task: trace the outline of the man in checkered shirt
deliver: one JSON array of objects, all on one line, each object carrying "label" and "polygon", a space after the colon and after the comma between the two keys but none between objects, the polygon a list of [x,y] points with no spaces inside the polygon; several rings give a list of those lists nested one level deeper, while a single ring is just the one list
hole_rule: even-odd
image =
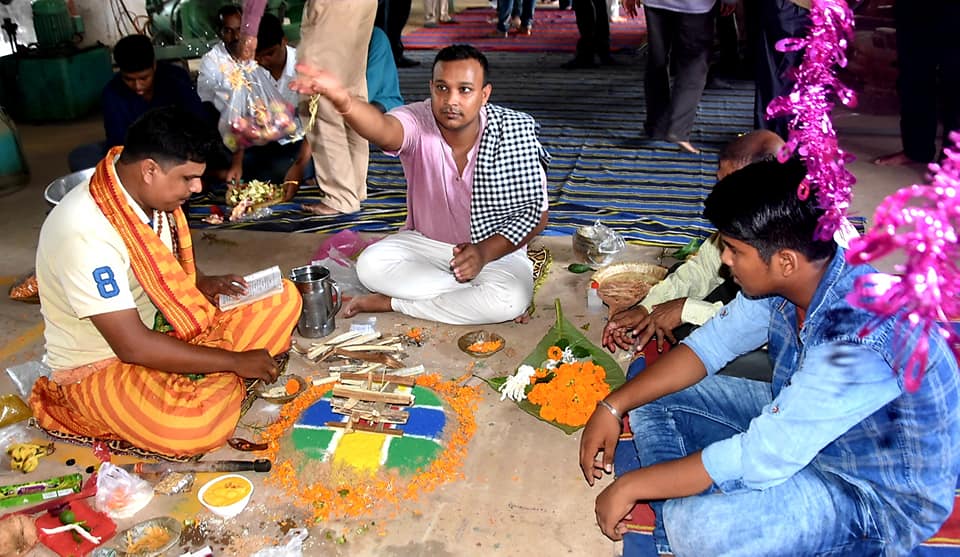
[{"label": "man in checkered shirt", "polygon": [[302,94],[321,94],[357,133],[401,160],[408,186],[407,195],[408,218],[401,231],[367,248],[356,262],[359,279],[373,294],[356,297],[343,309],[347,318],[362,312],[396,311],[415,317],[453,324],[481,324],[507,321],[523,315],[533,296],[533,267],[522,248],[547,225],[546,164],[549,158],[537,139],[537,124],[529,115],[487,103],[492,90],[485,55],[469,45],[452,45],[438,52],[433,65],[430,99],[397,108],[385,115],[359,97],[351,95],[329,72],[299,65],[300,77],[290,86]]}]

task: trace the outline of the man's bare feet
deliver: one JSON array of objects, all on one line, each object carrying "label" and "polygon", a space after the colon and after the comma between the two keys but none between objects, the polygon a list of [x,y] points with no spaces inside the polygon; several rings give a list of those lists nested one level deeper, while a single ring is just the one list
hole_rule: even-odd
[{"label": "man's bare feet", "polygon": [[881,166],[903,166],[917,164],[923,164],[910,158],[902,151],[891,154],[881,156],[873,160],[873,164]]},{"label": "man's bare feet", "polygon": [[376,293],[372,293],[355,297],[350,300],[343,309],[343,317],[348,318],[352,317],[360,313],[364,313],[387,312],[392,311],[391,298],[382,294]]},{"label": "man's bare feet", "polygon": [[514,323],[521,324],[525,324],[530,321],[531,317],[528,309],[514,319]]},{"label": "man's bare feet", "polygon": [[341,212],[322,203],[318,203],[314,204],[302,204],[302,209],[315,215],[326,216],[338,215]]},{"label": "man's bare feet", "polygon": [[700,154],[700,150],[695,147],[688,141],[674,141],[682,151],[693,154]]}]

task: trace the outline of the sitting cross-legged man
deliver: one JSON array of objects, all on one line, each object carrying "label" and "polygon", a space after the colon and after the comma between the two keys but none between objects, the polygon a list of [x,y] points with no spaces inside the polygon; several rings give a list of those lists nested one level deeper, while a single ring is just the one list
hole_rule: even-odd
[{"label": "sitting cross-legged man", "polygon": [[[611,469],[623,414],[628,412],[641,467],[614,480],[596,498],[596,516],[602,532],[612,539],[622,538],[630,511],[637,501],[649,501],[657,516],[653,535],[657,553],[681,555],[905,555],[935,532],[951,512],[960,464],[960,376],[956,359],[941,335],[897,324],[905,315],[881,318],[848,302],[857,278],[876,272],[870,265],[851,265],[836,240],[818,240],[813,236],[823,212],[813,195],[801,201],[795,192],[807,173],[802,162],[759,161],[719,181],[705,202],[705,215],[720,232],[723,260],[742,289],[737,298],[678,345],[600,403],[586,425],[580,443],[580,468],[590,486]],[[774,370],[772,383],[715,374],[727,361],[767,343]],[[906,356],[919,341],[930,345],[919,389],[908,393],[903,380]]]},{"label": "sitting cross-legged man", "polygon": [[[674,344],[685,337],[695,328],[702,325],[735,297],[740,288],[728,276],[728,271],[721,262],[721,248],[718,234],[713,234],[703,242],[698,251],[692,258],[680,264],[658,284],[654,285],[645,297],[632,307],[615,313],[604,328],[602,342],[612,352],[619,348],[644,350],[650,342],[656,342],[657,351],[663,351],[665,341]],[[721,152],[717,173],[718,180],[747,165],[764,160],[773,160],[784,142],[777,134],[767,130],[756,130],[732,140]],[[739,357],[725,366],[723,373],[769,381],[771,369],[766,350],[760,349]]]},{"label": "sitting cross-legged man", "polygon": [[440,50],[435,59],[430,83],[431,99],[382,113],[375,107],[349,94],[330,73],[314,68],[299,66],[302,76],[293,86],[303,94],[323,94],[359,134],[401,160],[408,186],[407,195],[408,218],[403,230],[366,248],[357,261],[358,279],[374,293],[354,298],[343,309],[347,318],[361,312],[395,311],[416,317],[452,324],[477,324],[501,322],[522,316],[533,296],[533,270],[523,247],[547,225],[547,208],[545,164],[549,158],[536,136],[537,124],[530,115],[487,103],[492,90],[485,55],[469,45],[453,45]]},{"label": "sitting cross-legged man", "polygon": [[238,423],[245,392],[244,378],[273,382],[279,373],[274,356],[288,350],[302,302],[293,284],[286,281],[282,292],[221,313],[212,302],[219,294],[241,294],[247,285],[240,275],[206,276],[195,267],[190,232],[181,204],[200,189],[207,154],[220,142],[215,131],[180,109],[170,107],[149,111],[130,127],[124,146],[113,148],[97,167],[91,181],[70,191],[48,216],[41,230],[37,255],[37,275],[46,339],[45,361],[54,371],[50,379],[38,379],[28,401],[39,425],[46,430],[90,438],[125,441],[142,449],[173,456],[197,455],[223,445]]},{"label": "sitting cross-legged man", "polygon": [[148,36],[136,34],[123,37],[114,45],[113,54],[118,71],[103,89],[101,99],[105,137],[104,141],[79,146],[68,154],[68,164],[71,172],[95,167],[110,148],[123,144],[124,138],[130,125],[150,109],[168,106],[177,106],[191,112],[191,117],[204,118],[205,113],[200,100],[192,85],[188,71],[178,66],[156,60],[154,46]]}]

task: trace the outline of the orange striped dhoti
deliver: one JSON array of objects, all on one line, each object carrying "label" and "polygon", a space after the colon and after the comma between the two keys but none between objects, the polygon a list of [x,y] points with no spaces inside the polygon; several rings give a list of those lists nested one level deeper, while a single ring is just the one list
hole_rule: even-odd
[{"label": "orange striped dhoti", "polygon": [[[230,372],[208,374],[195,381],[186,375],[161,371],[115,360],[75,384],[61,385],[43,378],[39,379],[32,390],[29,403],[41,428],[92,438],[124,440],[137,447],[172,456],[187,456],[200,454],[222,446],[235,430],[245,392],[242,378]],[[188,343],[236,351],[267,349],[273,356],[288,350],[293,329],[300,315],[301,299],[293,283],[285,280],[283,291],[270,297],[214,315],[212,325]]]}]

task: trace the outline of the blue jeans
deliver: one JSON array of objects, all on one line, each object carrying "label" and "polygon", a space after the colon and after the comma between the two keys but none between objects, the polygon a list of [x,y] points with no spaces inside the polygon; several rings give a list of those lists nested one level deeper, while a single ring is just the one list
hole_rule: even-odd
[{"label": "blue jeans", "polygon": [[[763,490],[744,490],[725,494],[713,488],[699,495],[650,503],[657,517],[653,537],[658,552],[678,555],[709,555],[778,556],[785,555],[856,556],[879,555],[883,550],[884,542],[860,492],[839,477],[823,473],[811,464],[782,483]],[[642,406],[630,412],[630,422],[641,467],[677,459],[697,451],[714,442],[745,431],[751,421],[772,398],[770,383],[725,376],[712,376],[687,389]]]},{"label": "blue jeans", "polygon": [[521,25],[528,28],[532,26],[536,0],[498,0],[497,7],[498,17],[497,30],[504,33],[509,31],[510,20],[512,16],[518,15],[520,19]]}]

